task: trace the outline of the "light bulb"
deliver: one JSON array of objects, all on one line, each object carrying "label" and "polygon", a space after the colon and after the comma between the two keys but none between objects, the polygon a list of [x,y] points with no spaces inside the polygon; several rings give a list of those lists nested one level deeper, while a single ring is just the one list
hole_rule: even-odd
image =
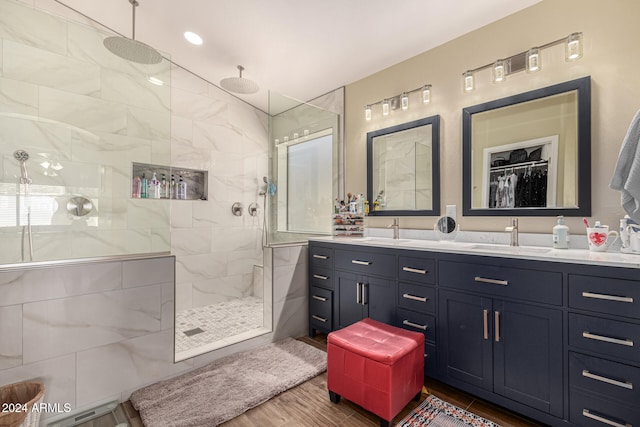
[{"label": "light bulb", "polygon": [[464,92],[469,92],[474,90],[475,86],[475,82],[474,75],[472,71],[466,71],[463,75],[463,88]]},{"label": "light bulb", "polygon": [[565,47],[565,57],[566,61],[572,61],[581,58],[583,54],[582,39],[582,33],[578,32],[579,33],[573,33],[568,36]]},{"label": "light bulb", "polygon": [[492,75],[493,83],[500,83],[505,81],[507,72],[506,69],[506,62],[503,60],[497,60],[494,64],[492,68]]},{"label": "light bulb", "polygon": [[431,99],[431,85],[425,85],[422,90],[422,100],[424,104],[426,104],[430,103]]},{"label": "light bulb", "polygon": [[401,96],[401,106],[402,110],[408,110],[409,106],[409,101],[408,94],[405,92],[403,92]]},{"label": "light bulb", "polygon": [[540,51],[538,47],[534,47],[529,49],[526,56],[526,71],[530,73],[532,72],[536,72],[540,70],[542,65],[541,62]]},{"label": "light bulb", "polygon": [[388,99],[384,99],[382,105],[382,112],[383,116],[385,116],[389,115],[390,109],[389,101]]},{"label": "light bulb", "polygon": [[367,105],[365,108],[365,120],[367,121],[371,121],[372,117],[371,105]]}]

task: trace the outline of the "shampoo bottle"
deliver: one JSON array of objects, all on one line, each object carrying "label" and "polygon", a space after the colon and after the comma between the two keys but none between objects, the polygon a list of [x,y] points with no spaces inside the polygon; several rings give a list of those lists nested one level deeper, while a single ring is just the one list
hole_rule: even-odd
[{"label": "shampoo bottle", "polygon": [[141,178],[137,176],[133,178],[132,183],[132,198],[141,198],[141,185],[142,187]]},{"label": "shampoo bottle", "polygon": [[155,172],[154,172],[151,180],[149,184],[148,193],[148,197],[150,198],[159,199],[160,197],[160,182],[157,178],[157,176]]},{"label": "shampoo bottle", "polygon": [[166,176],[165,174],[162,174],[162,178],[160,184],[160,198],[168,198],[168,187],[167,183]]},{"label": "shampoo bottle", "polygon": [[143,173],[141,181],[141,198],[148,198],[148,181],[146,178],[144,173]]},{"label": "shampoo bottle", "polygon": [[179,180],[177,187],[177,197],[175,198],[182,200],[186,200],[187,196],[187,184],[180,175]]},{"label": "shampoo bottle", "polygon": [[553,228],[553,249],[568,249],[569,238],[569,234],[568,227],[564,222],[564,216],[558,216],[557,224]]}]

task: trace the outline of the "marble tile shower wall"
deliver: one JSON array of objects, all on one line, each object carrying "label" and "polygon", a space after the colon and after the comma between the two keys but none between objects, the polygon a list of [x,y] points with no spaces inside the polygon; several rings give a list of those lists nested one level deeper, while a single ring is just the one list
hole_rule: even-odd
[{"label": "marble tile shower wall", "polygon": [[[31,188],[34,225],[34,260],[41,260],[169,251],[169,202],[131,200],[130,187],[131,161],[166,164],[170,162],[170,87],[151,85],[145,77],[152,74],[169,81],[169,61],[145,68],[122,60],[106,50],[101,43],[106,34],[91,27],[52,15],[12,0],[0,0],[0,193],[5,213],[15,209],[20,167],[11,154],[19,148],[31,153],[28,165],[33,184]],[[20,227],[16,226],[15,216],[5,215],[0,220],[0,234],[3,241],[0,264],[20,262]],[[66,213],[66,203],[72,194],[92,198],[96,208],[88,217],[77,218]]]},{"label": "marble tile shower wall", "polygon": [[[158,258],[45,267],[37,269],[0,271],[0,356],[0,385],[34,379],[43,380],[46,390],[45,401],[50,403],[71,404],[74,409],[105,401],[126,399],[133,389],[194,368],[195,359],[173,364],[174,270],[174,256]],[[44,413],[45,417],[55,416],[55,413]]]},{"label": "marble tile shower wall", "polygon": [[[208,170],[208,201],[171,201],[171,239],[172,253],[176,255],[176,308],[180,310],[206,305],[253,294],[254,265],[262,265],[263,198],[257,194],[266,187],[261,177],[268,175],[268,118],[266,114],[237,99],[211,84],[178,67],[173,67],[172,72],[171,124],[171,165],[179,167]],[[230,208],[234,202],[240,202],[244,207],[242,216],[234,216]],[[248,215],[247,208],[253,201],[259,204],[258,216]]]}]

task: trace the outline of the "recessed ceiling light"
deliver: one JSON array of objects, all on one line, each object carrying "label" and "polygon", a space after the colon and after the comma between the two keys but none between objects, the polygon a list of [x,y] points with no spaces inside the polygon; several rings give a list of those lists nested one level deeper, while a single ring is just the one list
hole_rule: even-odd
[{"label": "recessed ceiling light", "polygon": [[184,33],[184,35],[185,39],[191,43],[195,45],[202,45],[203,41],[202,37],[195,33],[188,31]]}]

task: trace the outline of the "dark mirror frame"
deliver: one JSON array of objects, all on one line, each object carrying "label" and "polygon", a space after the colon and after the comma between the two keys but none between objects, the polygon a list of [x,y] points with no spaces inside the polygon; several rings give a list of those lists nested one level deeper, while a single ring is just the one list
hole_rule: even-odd
[{"label": "dark mirror frame", "polygon": [[[439,114],[432,116],[374,131],[367,133],[367,198],[370,204],[369,216],[440,216],[440,169],[439,152],[440,118]],[[379,136],[386,135],[426,125],[431,125],[432,135],[432,172],[432,209],[428,210],[386,210],[374,211],[372,204],[374,199],[373,190],[373,148],[374,138]]]},{"label": "dark mirror frame", "polygon": [[[581,78],[469,107],[463,109],[462,116],[463,136],[463,216],[470,216],[582,216],[591,217],[591,80],[589,76]],[[577,90],[578,95],[577,106],[578,106],[577,125],[578,138],[577,145],[578,150],[577,157],[578,207],[556,208],[536,208],[532,207],[503,209],[499,208],[472,208],[472,143],[471,139],[472,131],[472,114],[488,111],[563,93]]]}]

